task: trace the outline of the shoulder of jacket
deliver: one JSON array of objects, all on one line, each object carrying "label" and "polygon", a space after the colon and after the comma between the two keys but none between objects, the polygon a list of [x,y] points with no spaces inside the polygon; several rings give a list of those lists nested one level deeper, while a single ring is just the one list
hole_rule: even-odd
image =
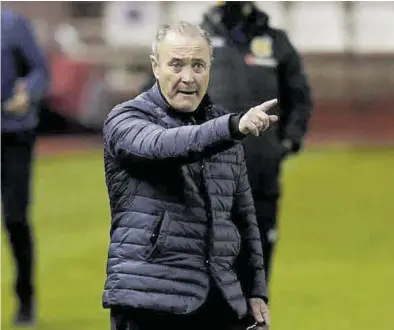
[{"label": "shoulder of jacket", "polygon": [[144,92],[135,97],[134,99],[128,100],[117,105],[111,109],[108,116],[115,116],[125,112],[128,112],[132,111],[135,115],[141,114],[146,115],[150,115],[150,116],[155,114],[155,109],[158,106],[152,102],[147,96],[147,92]]},{"label": "shoulder of jacket", "polygon": [[[149,119],[154,113],[154,104],[147,104],[142,96],[143,92],[135,98],[118,104],[111,109],[105,119],[104,123],[104,127],[112,127],[116,123],[126,118],[135,118],[145,119],[149,120]],[[148,110],[152,107],[152,111]]]},{"label": "shoulder of jacket", "polygon": [[283,61],[288,58],[288,56],[292,54],[293,47],[291,42],[286,31],[278,28],[269,27],[267,31],[261,36],[266,35],[270,37],[277,48],[280,55],[280,61]]},{"label": "shoulder of jacket", "polygon": [[285,30],[277,28],[270,28],[277,38],[288,39],[288,34]]},{"label": "shoulder of jacket", "polygon": [[286,31],[281,29],[270,26],[268,26],[267,29],[258,34],[257,36],[269,36],[273,39],[277,41],[283,41],[284,39],[288,39],[288,36]]},{"label": "shoulder of jacket", "polygon": [[1,16],[2,24],[2,28],[5,24],[5,26],[9,26],[11,28],[16,28],[20,26],[22,24],[28,25],[30,23],[29,22],[25,16],[18,12],[8,8],[6,9],[2,9]]},{"label": "shoulder of jacket", "polygon": [[286,31],[282,29],[270,27],[267,32],[277,44],[287,45],[290,44],[290,40]]}]

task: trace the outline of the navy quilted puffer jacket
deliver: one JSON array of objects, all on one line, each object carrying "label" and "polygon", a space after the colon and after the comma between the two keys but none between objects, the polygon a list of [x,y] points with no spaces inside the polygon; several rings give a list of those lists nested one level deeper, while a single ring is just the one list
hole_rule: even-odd
[{"label": "navy quilted puffer jacket", "polygon": [[108,308],[117,306],[141,308],[178,314],[191,313],[203,304],[209,290],[213,286],[217,286],[239,317],[243,317],[247,311],[246,297],[266,297],[265,279],[261,244],[244,159],[242,145],[232,137],[230,130],[230,115],[212,105],[206,96],[199,108],[206,115],[200,125],[190,116],[172,110],[161,95],[157,84],[152,89],[132,100],[116,106],[109,114],[104,125],[104,152],[106,180],[110,202],[112,220],[110,245],[108,253],[107,274],[103,297],[103,307]]}]

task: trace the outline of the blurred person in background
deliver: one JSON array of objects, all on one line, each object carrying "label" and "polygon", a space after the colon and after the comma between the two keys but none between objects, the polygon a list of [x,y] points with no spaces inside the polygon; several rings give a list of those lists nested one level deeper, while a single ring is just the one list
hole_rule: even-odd
[{"label": "blurred person in background", "polygon": [[197,26],[184,22],[160,27],[153,45],[152,67],[157,83],[146,92],[113,108],[104,123],[104,149],[105,173],[112,218],[110,234],[111,240],[108,252],[107,275],[103,296],[103,307],[111,309],[111,330],[203,329],[217,323],[216,330],[245,329],[248,324],[254,329],[267,329],[270,323],[261,243],[246,168],[241,140],[249,135],[258,135],[268,128],[279,117],[264,113],[276,104],[275,99],[245,110],[242,114],[230,114],[213,104],[206,93],[208,87],[212,53],[211,42],[206,32]]},{"label": "blurred person in background", "polygon": [[300,57],[284,31],[270,27],[268,15],[257,8],[253,2],[230,1],[232,2],[222,2],[205,13],[202,25],[212,36],[214,50],[214,64],[211,71],[211,80],[208,92],[213,102],[232,112],[238,112],[270,99],[279,98],[279,108],[269,113],[280,115],[278,124],[272,125],[268,131],[257,138],[246,138],[243,142],[248,171],[263,245],[267,282],[270,274],[273,250],[277,237],[278,202],[280,197],[280,177],[282,161],[289,155],[300,151],[307,128],[312,108],[311,93]]},{"label": "blurred person in background", "polygon": [[35,137],[35,129],[38,123],[38,117],[37,108],[47,89],[49,81],[49,74],[47,65],[42,52],[36,41],[32,27],[29,21],[21,15],[2,6],[1,15],[1,184],[3,223],[8,235],[16,265],[16,274],[15,289],[19,304],[14,321],[18,326],[32,326],[35,322],[34,252],[33,236],[29,213],[33,152]]}]

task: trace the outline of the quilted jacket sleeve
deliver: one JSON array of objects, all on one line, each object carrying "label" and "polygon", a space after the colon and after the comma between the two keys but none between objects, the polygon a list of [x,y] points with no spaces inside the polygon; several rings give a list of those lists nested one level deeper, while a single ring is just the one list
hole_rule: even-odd
[{"label": "quilted jacket sleeve", "polygon": [[131,109],[119,111],[115,108],[106,121],[104,125],[104,142],[107,149],[112,156],[116,158],[126,158],[130,161],[134,161],[139,162],[143,161],[172,160],[176,159],[193,162],[202,157],[208,153],[216,153],[233,146],[235,140],[232,138],[230,129],[231,115],[225,115],[211,120],[199,125],[184,126],[168,129],[154,123],[145,115],[135,109]]},{"label": "quilted jacket sleeve", "polygon": [[241,234],[242,239],[241,252],[236,267],[245,293],[248,298],[255,297],[259,297],[268,302],[266,285],[262,246],[259,231],[255,214],[255,210],[247,173],[245,160],[243,158],[240,174],[237,185],[237,189],[233,209],[233,219]]}]

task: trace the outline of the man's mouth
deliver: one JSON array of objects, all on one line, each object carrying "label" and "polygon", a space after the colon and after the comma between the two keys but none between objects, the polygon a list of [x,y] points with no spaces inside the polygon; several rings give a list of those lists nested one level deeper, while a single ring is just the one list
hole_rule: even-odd
[{"label": "man's mouth", "polygon": [[197,91],[179,91],[179,93],[186,95],[193,95],[197,93]]}]

